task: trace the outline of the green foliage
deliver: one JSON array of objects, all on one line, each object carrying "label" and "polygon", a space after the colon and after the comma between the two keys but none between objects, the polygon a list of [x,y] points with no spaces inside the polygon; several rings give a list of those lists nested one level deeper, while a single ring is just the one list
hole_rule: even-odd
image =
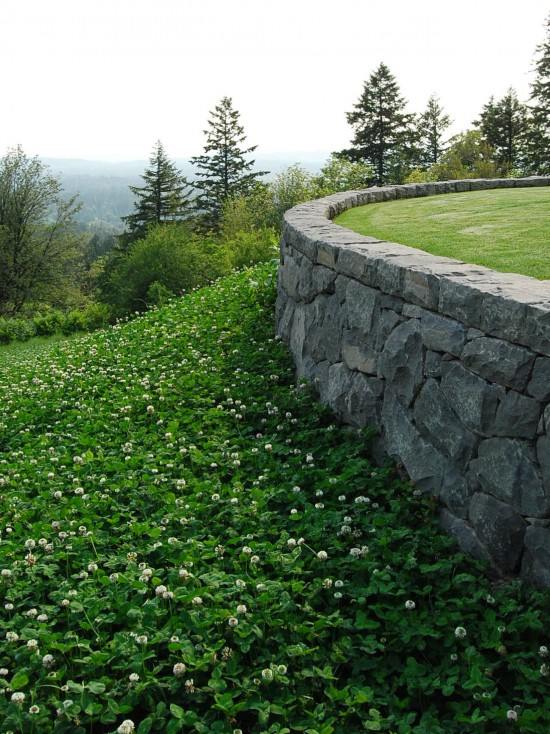
[{"label": "green foliage", "polygon": [[134,311],[142,311],[152,304],[147,299],[149,288],[156,283],[156,290],[152,291],[154,302],[158,295],[159,284],[171,293],[178,295],[195,287],[212,281],[229,271],[231,263],[227,250],[219,240],[205,235],[198,235],[185,223],[175,223],[155,226],[151,227],[146,237],[132,244],[127,254],[118,258],[115,262],[107,280],[102,289],[102,298],[114,307],[117,313],[122,314]]},{"label": "green foliage", "polygon": [[[369,436],[338,426],[305,386],[295,386],[293,365],[285,347],[272,337],[276,271],[271,264],[227,278],[128,323],[0,363],[1,489],[0,595],[3,633],[0,639],[0,686],[11,691],[0,698],[0,731],[72,734],[114,734],[129,719],[137,732],[284,734],[376,731],[399,734],[493,734],[507,729],[507,710],[516,710],[518,733],[547,734],[550,724],[546,651],[550,595],[512,583],[490,584],[480,564],[463,556],[439,529],[435,504],[398,479],[392,467],[373,467],[366,450]],[[457,626],[467,630],[464,638],[455,635]]]},{"label": "green foliage", "polygon": [[189,184],[168,158],[160,139],[155,145],[150,158],[150,166],[142,175],[144,182],[144,187],[129,186],[136,199],[133,213],[121,219],[126,223],[127,230],[121,239],[121,245],[124,249],[131,243],[146,236],[148,229],[152,226],[167,222],[180,221],[188,216],[189,200]]},{"label": "green foliage", "polygon": [[268,173],[264,171],[253,171],[254,160],[247,158],[258,146],[243,147],[247,137],[239,120],[241,114],[233,108],[232,98],[224,97],[210,114],[203,155],[192,157],[191,162],[195,165],[197,179],[193,185],[200,191],[195,202],[206,228],[218,228],[225,202],[229,199],[245,195],[251,191],[259,178]]},{"label": "green foliage", "polygon": [[434,181],[455,180],[473,178],[493,178],[498,176],[499,172],[494,151],[484,138],[480,132],[472,130],[453,137],[449,146],[441,156],[439,162],[431,166],[427,170],[413,169],[405,179],[407,183],[413,183],[425,181]]},{"label": "green foliage", "polygon": [[532,172],[542,175],[546,174],[550,175],[550,14],[545,23],[546,37],[536,50],[535,69],[536,76],[531,87],[529,129],[526,144],[527,167]]},{"label": "green foliage", "polygon": [[312,182],[316,192],[316,196],[324,196],[342,191],[363,189],[368,187],[374,178],[374,170],[371,164],[361,161],[352,161],[341,156],[342,155],[333,154],[321,169],[319,175],[314,177]]},{"label": "green foliage", "polygon": [[519,168],[523,165],[525,140],[528,128],[527,107],[518,100],[515,90],[511,87],[501,99],[495,100],[493,96],[482,110],[479,121],[475,123],[478,127],[484,139],[493,150],[493,156],[500,173],[507,176],[514,168]]},{"label": "green foliage", "polygon": [[75,197],[65,200],[58,180],[50,174],[38,157],[28,158],[21,147],[16,147],[0,159],[0,313],[17,315],[30,300],[48,301],[52,293],[59,294],[60,289],[68,286],[78,270],[80,240],[74,229],[74,217],[79,208]]},{"label": "green foliage", "polygon": [[354,129],[354,135],[350,149],[342,150],[341,155],[353,161],[361,161],[373,166],[375,173],[375,182],[380,185],[384,183],[401,181],[405,169],[418,154],[415,147],[413,124],[413,116],[405,111],[406,103],[400,92],[396,79],[385,64],[381,63],[364,84],[362,93],[352,112],[346,114],[348,122]]},{"label": "green foliage", "polygon": [[429,166],[438,162],[446,146],[444,138],[445,132],[452,123],[450,116],[446,114],[437,96],[433,95],[428,99],[427,107],[424,112],[418,116],[417,123],[417,137],[419,149],[419,158],[421,163],[425,166]]}]

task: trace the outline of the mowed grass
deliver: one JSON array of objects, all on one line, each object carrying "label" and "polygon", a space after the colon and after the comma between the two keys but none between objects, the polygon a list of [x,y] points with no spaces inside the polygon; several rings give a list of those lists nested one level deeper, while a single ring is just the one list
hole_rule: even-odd
[{"label": "mowed grass", "polygon": [[436,255],[441,255],[488,267],[501,272],[514,272],[542,279],[550,279],[550,186],[546,187],[492,190],[433,196],[424,198],[398,200],[359,207],[347,211],[336,219],[336,223],[360,233],[418,248]]},{"label": "mowed grass", "polygon": [[368,456],[368,434],[338,425],[306,386],[296,384],[288,349],[274,337],[275,265],[266,265],[230,277],[125,324],[37,348],[0,361],[0,732],[24,734],[334,734],[376,731],[398,734],[547,734],[550,729],[549,687],[550,595],[512,582],[492,585],[480,564],[463,556],[438,529],[436,503],[399,479],[392,467],[375,467]]}]

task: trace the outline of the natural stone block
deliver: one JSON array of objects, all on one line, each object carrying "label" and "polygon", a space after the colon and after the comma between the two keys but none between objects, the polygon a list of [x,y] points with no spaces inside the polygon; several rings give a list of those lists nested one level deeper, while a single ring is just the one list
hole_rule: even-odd
[{"label": "natural stone block", "polygon": [[501,399],[497,410],[494,429],[495,435],[523,438],[534,438],[536,434],[540,416],[540,404],[535,400],[519,393],[513,390],[509,390],[505,396]]},{"label": "natural stone block", "polygon": [[477,442],[476,436],[464,427],[449,406],[437,381],[429,378],[424,384],[414,404],[413,412],[415,423],[421,434],[441,452],[459,464],[466,465],[472,456]]},{"label": "natural stone block", "polygon": [[503,438],[490,438],[480,444],[477,458],[470,462],[470,470],[476,477],[484,490],[512,506],[521,514],[536,517],[543,517],[550,513],[550,495],[545,490],[533,448],[526,442],[515,439]]},{"label": "natural stone block", "polygon": [[441,388],[447,400],[455,413],[466,427],[482,435],[492,435],[499,399],[505,395],[505,391],[502,387],[490,384],[468,370],[460,363],[456,361],[442,363],[442,375]]},{"label": "natural stone block", "polygon": [[550,359],[546,357],[538,357],[535,361],[530,381],[527,386],[527,392],[539,401],[546,402],[550,400]]},{"label": "natural stone block", "polygon": [[488,337],[481,337],[467,343],[462,352],[461,359],[464,365],[474,372],[491,381],[510,387],[521,390],[525,388],[536,356],[526,349],[502,340]]},{"label": "natural stone block", "polygon": [[345,309],[347,317],[347,323],[350,329],[356,329],[367,335],[372,331],[374,322],[377,314],[380,295],[378,291],[362,284],[350,279],[346,291]]},{"label": "natural stone block", "polygon": [[523,548],[523,541],[526,529],[526,524],[519,514],[508,505],[487,494],[475,493],[470,503],[469,514],[470,522],[479,540],[489,553],[497,568],[504,573],[509,573],[515,571],[519,562]]},{"label": "natural stone block", "polygon": [[462,518],[455,515],[443,507],[440,512],[440,522],[441,526],[447,533],[455,538],[460,548],[463,552],[489,564],[493,565],[492,560],[487,550],[481,543],[477,537],[472,527]]},{"label": "natural stone block", "polygon": [[441,489],[442,481],[448,466],[449,460],[422,438],[412,421],[411,411],[407,410],[400,402],[396,393],[392,387],[386,386],[382,411],[382,420],[386,449],[389,455],[401,461],[411,479],[420,489],[437,497]]},{"label": "natural stone block", "polygon": [[523,558],[521,572],[522,577],[528,582],[541,587],[550,587],[550,528],[531,526],[527,528],[524,539],[525,551]]},{"label": "natural stone block", "polygon": [[431,350],[446,352],[458,357],[461,353],[466,339],[466,329],[462,324],[456,321],[427,311],[422,317],[420,322],[423,342],[426,347]]},{"label": "natural stone block", "polygon": [[357,330],[346,330],[343,335],[342,344],[342,358],[349,369],[356,370],[369,374],[377,374],[378,353],[366,344],[363,334]]},{"label": "natural stone block", "polygon": [[423,378],[423,349],[420,328],[418,321],[412,319],[401,324],[395,328],[387,339],[379,360],[379,374],[388,381],[405,405],[410,405],[422,382]]},{"label": "natural stone block", "polygon": [[393,310],[383,309],[379,317],[376,330],[371,340],[376,350],[381,351],[385,345],[386,341],[390,334],[398,324],[402,322],[402,318]]},{"label": "natural stone block", "polygon": [[432,351],[427,351],[425,356],[424,367],[424,375],[427,377],[440,377],[441,373],[442,355]]}]

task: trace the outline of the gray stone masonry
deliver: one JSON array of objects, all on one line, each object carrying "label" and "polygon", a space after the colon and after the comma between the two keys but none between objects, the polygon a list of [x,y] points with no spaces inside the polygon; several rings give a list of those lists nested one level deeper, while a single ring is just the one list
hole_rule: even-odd
[{"label": "gray stone masonry", "polygon": [[356,426],[372,426],[380,432],[379,447],[404,466],[413,484],[440,499],[442,527],[454,536],[463,550],[486,561],[495,572],[505,575],[519,574],[534,585],[550,587],[550,282],[495,271],[352,232],[329,221],[348,208],[394,199],[505,187],[550,186],[550,176],[519,179],[470,180],[379,187],[336,194],[295,207],[286,213],[282,237],[276,312],[278,334],[291,348],[298,375],[313,382],[321,398],[343,422]]}]

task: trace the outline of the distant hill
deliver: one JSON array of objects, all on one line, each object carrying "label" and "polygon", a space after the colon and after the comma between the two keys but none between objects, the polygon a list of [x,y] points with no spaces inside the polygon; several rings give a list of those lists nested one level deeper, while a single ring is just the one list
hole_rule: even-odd
[{"label": "distant hill", "polygon": [[[133,204],[133,197],[129,189],[129,185],[140,185],[142,173],[149,162],[145,160],[114,162],[79,159],[43,158],[43,161],[61,181],[67,195],[79,194],[83,206],[77,218],[82,226],[92,229],[122,230],[121,218],[131,211]],[[307,170],[313,173],[317,172],[328,157],[329,153],[315,152],[297,152],[260,156],[256,157],[256,169],[269,171],[266,181],[294,163],[299,163]],[[194,174],[193,168],[187,159],[176,159],[176,165],[189,180],[193,180]]]}]

